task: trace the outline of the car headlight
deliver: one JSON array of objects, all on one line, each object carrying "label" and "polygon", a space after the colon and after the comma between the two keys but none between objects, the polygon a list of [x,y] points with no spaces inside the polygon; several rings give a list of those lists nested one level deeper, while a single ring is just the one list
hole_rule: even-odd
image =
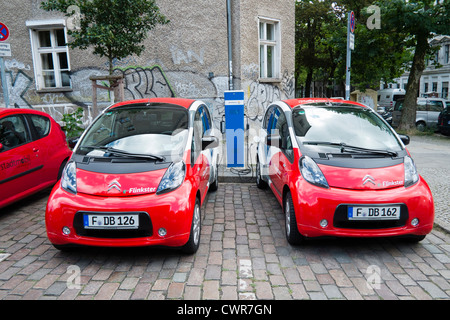
[{"label": "car headlight", "polygon": [[61,179],[61,187],[65,190],[76,194],[77,190],[76,177],[76,166],[75,162],[71,161],[66,166],[63,171]]},{"label": "car headlight", "polygon": [[407,187],[411,186],[418,182],[419,178],[419,176],[415,165],[413,160],[408,156],[407,155],[404,159],[404,163],[405,179],[404,186]]},{"label": "car headlight", "polygon": [[172,163],[166,171],[158,187],[156,194],[161,194],[169,192],[174,190],[178,188],[183,183],[185,176],[185,164],[182,160],[181,162]]},{"label": "car headlight", "polygon": [[305,156],[300,159],[299,164],[301,173],[304,179],[310,183],[317,186],[325,188],[329,188],[329,186],[322,172],[318,166],[314,161],[314,160],[307,156]]}]

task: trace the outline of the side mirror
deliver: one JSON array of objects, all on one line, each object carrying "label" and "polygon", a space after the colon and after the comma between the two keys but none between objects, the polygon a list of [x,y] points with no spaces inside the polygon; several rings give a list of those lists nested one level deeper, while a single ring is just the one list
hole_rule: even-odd
[{"label": "side mirror", "polygon": [[0,153],[4,148],[4,147],[2,143],[0,143]]},{"label": "side mirror", "polygon": [[219,141],[217,137],[213,136],[204,136],[202,139],[202,150],[210,149],[215,148],[219,146]]},{"label": "side mirror", "polygon": [[410,142],[410,137],[406,135],[399,135],[399,136],[401,140],[405,146],[409,144]]},{"label": "side mirror", "polygon": [[275,134],[273,135],[267,135],[266,139],[266,143],[267,145],[276,147],[280,148],[281,146],[282,141],[281,136]]}]

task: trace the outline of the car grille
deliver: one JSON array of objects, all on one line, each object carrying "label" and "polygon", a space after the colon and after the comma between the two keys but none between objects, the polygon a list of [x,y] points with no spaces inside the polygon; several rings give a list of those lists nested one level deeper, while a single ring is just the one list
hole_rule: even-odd
[{"label": "car grille", "polygon": [[[139,212],[139,228],[135,229],[88,229],[84,228],[83,219],[84,214],[110,215],[114,215],[114,213],[94,212],[80,212],[75,213],[74,221],[73,225],[77,235],[95,238],[106,238],[117,239],[149,237],[153,235],[153,229],[151,220],[149,216],[146,212]],[[122,212],[119,214],[127,214]],[[136,215],[136,212],[131,213]]]},{"label": "car grille", "polygon": [[405,204],[400,204],[400,211],[401,211],[399,220],[372,220],[368,221],[354,220],[349,220],[347,216],[348,204],[338,205],[335,212],[333,224],[335,228],[352,229],[384,229],[400,227],[405,226],[409,216],[408,209]]}]

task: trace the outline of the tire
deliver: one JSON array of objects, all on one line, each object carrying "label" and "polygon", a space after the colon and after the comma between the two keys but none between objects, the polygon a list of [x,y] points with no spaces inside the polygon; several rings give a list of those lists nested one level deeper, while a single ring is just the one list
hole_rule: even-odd
[{"label": "tire", "polygon": [[256,184],[259,189],[266,189],[267,187],[267,183],[262,179],[259,158],[257,158],[256,171]]},{"label": "tire", "polygon": [[426,124],[422,121],[420,121],[416,123],[416,129],[421,132],[424,132],[426,128]]},{"label": "tire", "polygon": [[182,247],[182,251],[187,254],[194,254],[198,249],[200,244],[201,228],[201,212],[200,201],[197,197],[195,204],[193,212],[193,216],[191,226],[190,234],[188,242]]},{"label": "tire", "polygon": [[289,191],[286,195],[284,204],[285,224],[286,234],[286,238],[289,244],[293,245],[297,245],[303,243],[304,237],[299,233],[297,223],[294,206],[291,194]]}]

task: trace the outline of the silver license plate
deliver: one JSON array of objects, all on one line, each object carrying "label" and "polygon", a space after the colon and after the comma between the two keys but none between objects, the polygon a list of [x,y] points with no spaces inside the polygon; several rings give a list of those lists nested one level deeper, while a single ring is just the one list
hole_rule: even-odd
[{"label": "silver license plate", "polygon": [[400,220],[400,206],[348,206],[348,219],[351,220]]},{"label": "silver license plate", "polygon": [[85,229],[139,229],[139,214],[128,214],[108,215],[84,214],[83,220]]}]

